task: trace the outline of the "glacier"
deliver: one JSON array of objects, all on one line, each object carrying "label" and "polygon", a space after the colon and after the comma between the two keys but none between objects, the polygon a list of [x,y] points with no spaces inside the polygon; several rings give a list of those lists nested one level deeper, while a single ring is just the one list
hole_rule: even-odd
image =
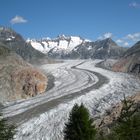
[{"label": "glacier", "polygon": [[[68,118],[70,111],[75,103],[79,104],[83,103],[89,110],[91,117],[101,116],[105,111],[107,109],[114,105],[122,99],[123,99],[123,95],[130,96],[140,91],[140,80],[136,77],[132,75],[124,73],[118,73],[103,69],[95,66],[95,65],[102,60],[68,60],[63,63],[41,65],[40,68],[45,71],[50,72],[55,78],[55,86],[44,94],[29,99],[6,103],[3,112],[4,116],[9,118],[18,125],[17,132],[15,136],[15,140],[58,140],[63,139],[63,129],[64,125]],[[102,75],[102,76],[107,79],[102,82],[103,78],[99,78],[98,74]],[[97,83],[101,83],[103,83],[98,87]],[[87,91],[84,89],[89,89],[90,87],[94,87]],[[20,119],[20,116],[23,116],[23,118]],[[97,85],[97,88],[93,86]]]}]

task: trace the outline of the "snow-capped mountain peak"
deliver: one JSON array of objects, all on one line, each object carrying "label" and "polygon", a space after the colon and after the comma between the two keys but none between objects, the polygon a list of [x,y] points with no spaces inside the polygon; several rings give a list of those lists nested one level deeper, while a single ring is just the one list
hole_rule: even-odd
[{"label": "snow-capped mountain peak", "polygon": [[44,38],[40,40],[31,40],[27,42],[31,44],[31,46],[40,51],[43,53],[47,54],[49,57],[61,59],[67,59],[65,58],[71,59],[82,58],[80,59],[96,58],[100,59],[109,58],[115,58],[120,57],[125,50],[125,49],[119,46],[110,38],[105,39],[103,40],[99,40],[94,42],[87,39],[82,38],[79,36],[66,36],[62,34],[62,35],[57,36],[57,38],[52,39],[48,38]]},{"label": "snow-capped mountain peak", "polygon": [[56,38],[52,39],[47,37],[48,38],[42,38],[41,40],[27,39],[27,43],[30,43],[34,49],[35,48],[37,50],[41,51],[43,53],[47,53],[51,50],[56,52],[56,51],[58,52],[63,51],[67,52],[67,53],[71,51],[77,46],[83,43],[84,41],[85,43],[85,40],[78,36],[70,36],[60,35]]}]

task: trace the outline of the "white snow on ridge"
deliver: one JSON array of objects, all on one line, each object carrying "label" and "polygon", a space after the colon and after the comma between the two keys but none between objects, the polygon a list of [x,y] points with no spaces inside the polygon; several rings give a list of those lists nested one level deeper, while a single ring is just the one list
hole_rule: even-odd
[{"label": "white snow on ridge", "polygon": [[16,38],[13,36],[11,36],[5,40],[10,41]]},{"label": "white snow on ridge", "polygon": [[60,40],[59,42],[59,46],[56,47],[62,49],[66,50],[68,46],[68,41],[64,40]]},{"label": "white snow on ridge", "polygon": [[73,36],[72,35],[71,40],[68,47],[70,51],[74,49],[76,46],[80,45],[83,41],[83,39],[82,41],[80,37],[75,37]]},{"label": "white snow on ridge", "polygon": [[92,48],[92,46],[90,46],[86,49],[91,50]]},{"label": "white snow on ridge", "polygon": [[[76,46],[80,45],[81,43],[87,41],[80,38],[81,37],[73,36],[67,37],[63,35],[61,36],[57,37],[59,38],[53,39],[51,41],[50,37],[48,40],[48,38],[40,40],[41,41],[27,39],[26,43],[27,41],[27,43],[31,43],[32,47],[36,49],[41,52],[46,53],[48,53],[50,49],[55,49],[52,51],[56,52],[54,51],[59,51],[57,52],[64,50],[65,52],[69,52],[73,50]],[[44,45],[44,46],[41,44],[42,42]],[[87,42],[89,42],[88,40]]]},{"label": "white snow on ridge", "polygon": [[43,52],[44,50],[43,46],[39,43],[34,41],[31,41],[31,45],[37,50]]},{"label": "white snow on ridge", "polygon": [[[139,83],[140,85],[140,81],[135,77],[134,76],[122,73],[117,73],[95,67],[95,64],[99,61],[85,61],[87,62],[82,64],[77,67],[81,68],[86,69],[97,72],[109,78],[110,80],[109,84],[104,84],[103,86],[98,89],[94,90],[91,91],[86,94],[76,98],[71,101],[66,102],[61,104],[47,112],[42,114],[38,117],[36,117],[32,119],[18,127],[18,131],[16,136],[16,140],[28,140],[26,139],[33,140],[58,140],[63,139],[63,130],[64,124],[67,120],[70,111],[72,107],[75,103],[84,103],[89,110],[92,117],[93,116],[102,114],[107,108],[108,108],[115,104],[123,98],[124,93],[128,96],[140,90]],[[65,64],[67,63],[62,64],[59,68],[59,64],[55,64],[58,69],[67,69],[69,68],[71,64],[76,64],[78,61],[76,63],[73,61],[68,61],[69,65]],[[60,71],[58,71],[58,75],[56,74],[59,78],[59,74],[62,76]],[[51,70],[51,64],[50,66],[50,72]],[[71,87],[69,87],[70,91]],[[64,81],[65,79],[62,78]]]},{"label": "white snow on ridge", "polygon": [[87,39],[83,40],[86,42],[93,42],[91,40]]},{"label": "white snow on ridge", "polygon": [[48,45],[49,48],[53,48],[57,46],[58,46],[58,42],[53,41],[49,41],[48,42],[47,41]]},{"label": "white snow on ridge", "polygon": [[42,41],[43,46],[44,44],[44,48],[43,52],[47,53],[51,48],[49,48],[48,43],[44,41]]}]

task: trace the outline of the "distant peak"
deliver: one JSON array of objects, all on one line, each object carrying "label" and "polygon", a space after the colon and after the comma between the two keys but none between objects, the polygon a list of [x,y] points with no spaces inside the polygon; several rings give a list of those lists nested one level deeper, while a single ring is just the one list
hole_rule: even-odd
[{"label": "distant peak", "polygon": [[107,38],[102,41],[105,41],[107,43],[112,43],[116,45],[117,45],[115,41],[111,38]]},{"label": "distant peak", "polygon": [[0,27],[0,31],[9,32],[16,32],[14,30],[9,27],[1,26]]},{"label": "distant peak", "polygon": [[49,37],[44,37],[40,40],[51,40],[51,38]]},{"label": "distant peak", "polygon": [[58,35],[58,37],[67,37],[63,34],[59,34],[61,35]]},{"label": "distant peak", "polygon": [[60,39],[64,39],[69,38],[63,34],[59,34],[61,35],[58,35],[59,40]]},{"label": "distant peak", "polygon": [[111,38],[106,38],[103,40],[109,41],[113,41],[113,39]]}]

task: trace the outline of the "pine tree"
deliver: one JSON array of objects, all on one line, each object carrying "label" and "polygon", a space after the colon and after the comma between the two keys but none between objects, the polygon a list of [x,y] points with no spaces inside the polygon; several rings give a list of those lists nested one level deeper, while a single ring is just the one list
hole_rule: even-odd
[{"label": "pine tree", "polygon": [[[12,140],[14,135],[15,135],[16,131],[15,130],[16,127],[14,125],[10,125],[8,124],[6,119],[1,118],[0,120],[0,140]],[[0,116],[1,117],[1,114]]]},{"label": "pine tree", "polygon": [[140,113],[138,111],[138,107],[134,105],[134,101],[133,101],[129,99],[126,99],[124,96],[124,100],[122,102],[123,105],[120,116],[118,119],[117,125],[114,130],[117,135],[118,139],[121,140],[140,140]]},{"label": "pine tree", "polygon": [[79,107],[77,104],[75,104],[70,113],[69,118],[67,123],[65,123],[64,132],[64,140],[93,140],[95,139],[96,131],[95,126],[93,124],[93,119],[90,119],[89,113],[87,109],[85,108],[83,104],[82,103]]}]

